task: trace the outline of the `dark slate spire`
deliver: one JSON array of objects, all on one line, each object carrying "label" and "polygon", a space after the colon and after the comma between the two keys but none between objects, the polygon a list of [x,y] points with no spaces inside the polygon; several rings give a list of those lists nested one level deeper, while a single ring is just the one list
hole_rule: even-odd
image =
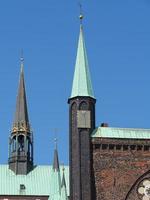
[{"label": "dark slate spire", "polygon": [[65,170],[63,166],[63,173],[61,187],[61,191],[60,200],[68,200],[67,191],[66,185],[65,176],[64,170]]},{"label": "dark slate spire", "polygon": [[21,57],[21,68],[19,85],[17,99],[15,116],[13,124],[13,126],[10,137],[9,148],[9,169],[10,169],[16,174],[25,175],[30,172],[33,168],[33,140],[32,131],[30,130],[28,113],[27,109],[27,105],[25,87],[24,77],[23,66],[24,65],[23,61],[23,57]]},{"label": "dark slate spire", "polygon": [[60,172],[59,161],[58,156],[57,145],[57,141],[55,138],[55,144],[54,157],[53,164],[53,168],[51,176],[51,180],[53,180],[53,184],[51,185],[51,189],[52,199],[59,199],[56,197],[60,195],[61,187],[61,179]]},{"label": "dark slate spire", "polygon": [[63,166],[63,173],[61,185],[61,188],[64,187],[66,188],[66,183],[64,171],[65,169]]},{"label": "dark slate spire", "polygon": [[13,128],[17,128],[19,131],[20,127],[21,129],[24,128],[24,129],[29,131],[30,129],[29,124],[29,120],[27,106],[26,96],[25,85],[24,76],[24,72],[23,67],[24,69],[24,62],[23,64],[24,59],[22,57],[21,60],[21,65],[20,78],[18,91],[16,107],[15,119],[14,120]]},{"label": "dark slate spire", "polygon": [[56,142],[55,146],[54,155],[53,166],[53,170],[58,172],[59,170],[60,172],[59,163],[58,155],[57,146],[57,142],[55,139],[55,144]]}]

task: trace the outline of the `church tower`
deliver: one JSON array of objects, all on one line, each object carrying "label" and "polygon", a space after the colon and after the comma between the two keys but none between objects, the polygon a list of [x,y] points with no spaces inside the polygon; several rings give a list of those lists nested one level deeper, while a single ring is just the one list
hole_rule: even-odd
[{"label": "church tower", "polygon": [[[95,103],[96,101],[94,97],[92,86],[89,69],[87,55],[86,50],[83,33],[83,27],[81,22],[80,27],[80,32],[79,37],[77,54],[73,82],[72,91],[71,96],[68,101],[69,105],[69,109],[70,139],[70,148],[69,152],[70,152],[69,158],[70,162],[70,200],[94,200],[93,194],[94,194],[93,190],[92,161],[92,152],[90,136],[92,132],[95,128]],[[84,16],[80,16],[81,21]]]},{"label": "church tower", "polygon": [[33,167],[33,139],[29,121],[27,106],[26,95],[24,78],[23,63],[23,58],[21,58],[21,68],[19,86],[17,98],[16,109],[14,121],[9,141],[9,168],[16,174],[27,174]]}]

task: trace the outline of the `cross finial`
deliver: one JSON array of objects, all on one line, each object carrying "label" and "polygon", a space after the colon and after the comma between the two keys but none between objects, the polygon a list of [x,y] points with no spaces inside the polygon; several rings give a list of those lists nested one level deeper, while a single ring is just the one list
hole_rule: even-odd
[{"label": "cross finial", "polygon": [[82,5],[83,4],[79,3],[80,13],[79,17],[80,21],[81,26],[82,24],[83,18],[84,18],[82,10]]}]

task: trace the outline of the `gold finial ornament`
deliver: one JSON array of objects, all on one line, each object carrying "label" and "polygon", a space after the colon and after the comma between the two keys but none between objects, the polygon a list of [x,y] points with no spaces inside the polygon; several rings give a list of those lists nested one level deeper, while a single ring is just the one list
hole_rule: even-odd
[{"label": "gold finial ornament", "polygon": [[21,53],[20,60],[23,64],[24,58],[23,53],[23,49],[21,49]]},{"label": "gold finial ornament", "polygon": [[81,13],[79,16],[80,21],[81,19],[82,21],[84,17]]},{"label": "gold finial ornament", "polygon": [[83,4],[79,3],[80,13],[79,17],[81,25],[82,23],[82,21],[84,17],[82,13],[83,13],[82,10],[82,5]]}]

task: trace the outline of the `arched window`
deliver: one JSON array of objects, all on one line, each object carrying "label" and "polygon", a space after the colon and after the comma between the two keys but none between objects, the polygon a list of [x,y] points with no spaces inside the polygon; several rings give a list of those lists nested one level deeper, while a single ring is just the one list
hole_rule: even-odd
[{"label": "arched window", "polygon": [[88,110],[88,104],[84,101],[80,103],[79,109],[82,110]]},{"label": "arched window", "polygon": [[18,151],[21,152],[25,150],[25,144],[24,135],[19,135],[18,138]]},{"label": "arched window", "polygon": [[77,106],[76,103],[73,103],[71,107],[71,109],[72,113],[76,111],[77,110]]},{"label": "arched window", "polygon": [[12,152],[16,151],[16,136],[13,136],[11,143],[11,152]]},{"label": "arched window", "polygon": [[73,103],[71,107],[71,117],[72,129],[75,128],[76,124],[77,108],[77,104],[75,103]]}]

